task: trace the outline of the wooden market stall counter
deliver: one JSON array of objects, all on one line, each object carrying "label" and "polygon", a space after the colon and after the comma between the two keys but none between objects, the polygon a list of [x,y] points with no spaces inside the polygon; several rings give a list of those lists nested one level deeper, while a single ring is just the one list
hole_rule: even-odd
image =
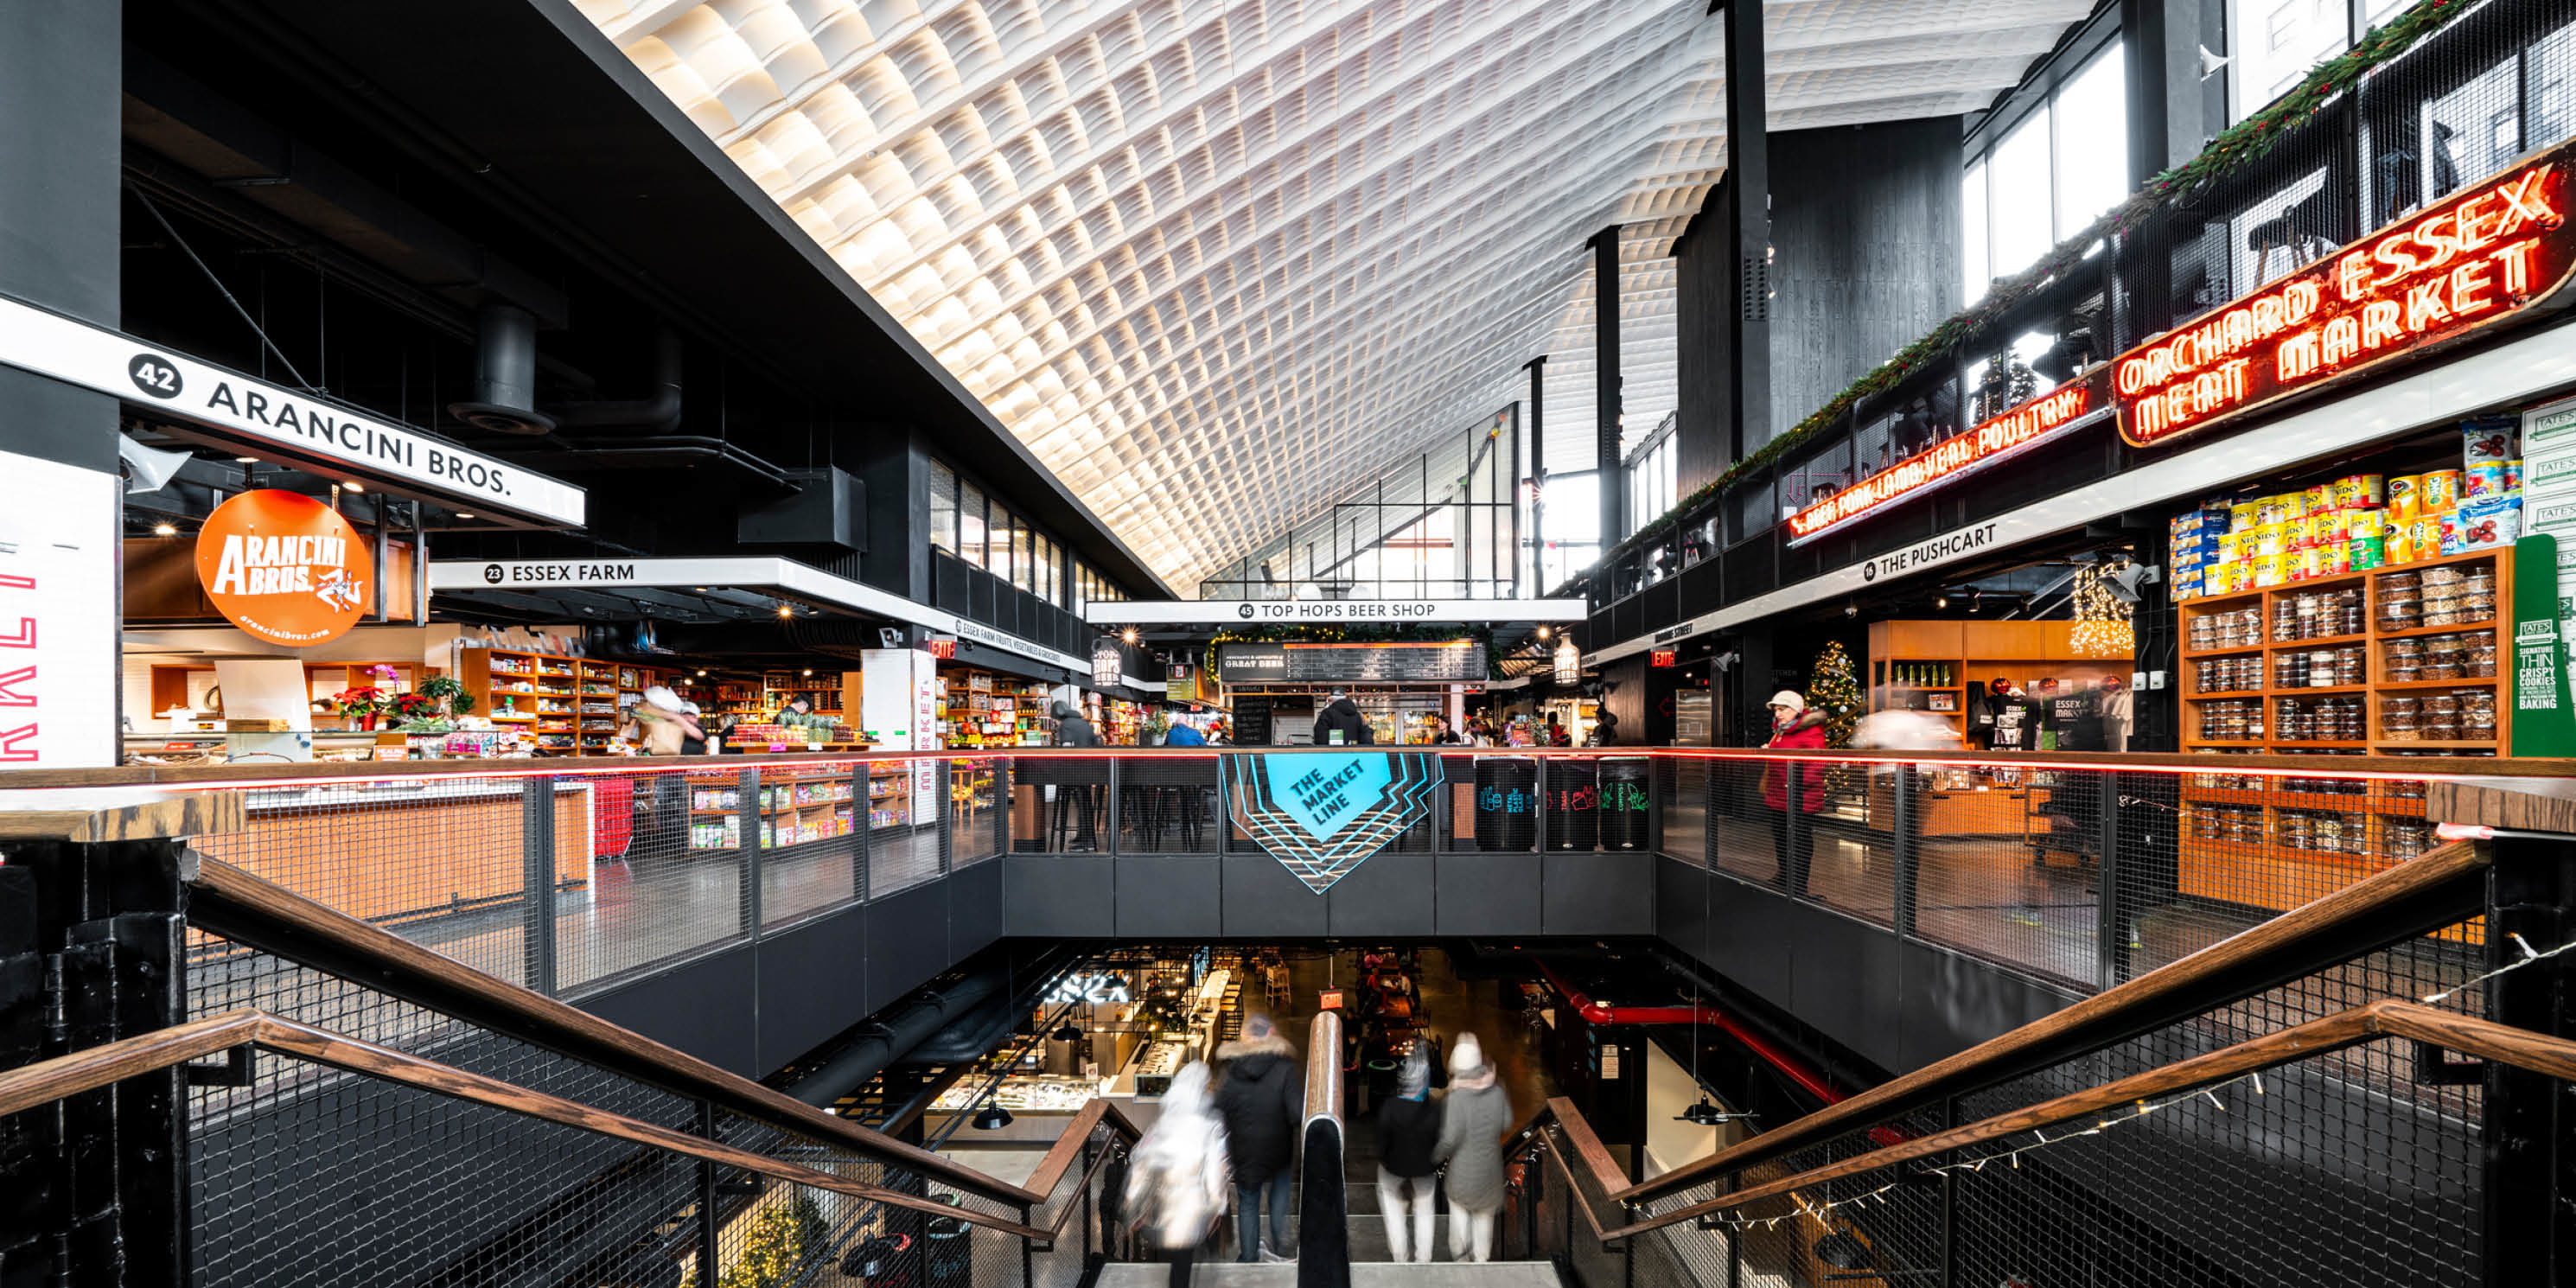
[{"label": "wooden market stall counter", "polygon": [[636,822],[630,815],[636,777],[648,771],[686,770],[692,779],[753,769],[801,771],[832,765],[846,777],[854,758],[800,755],[536,760],[440,760],[361,763],[265,763],[0,773],[0,790],[66,787],[143,786],[186,792],[213,792],[239,801],[245,819],[239,829],[197,837],[196,850],[355,917],[379,921],[460,910],[518,897],[524,888],[526,813],[522,782],[541,774],[553,778],[552,877],[561,889],[587,886],[595,862],[621,854]]},{"label": "wooden market stall counter", "polygon": [[[361,919],[384,922],[518,898],[525,887],[525,802],[519,780],[416,779],[385,782],[331,782],[257,788],[242,793],[246,819],[240,831],[197,838],[198,851]],[[587,888],[592,877],[593,839],[598,834],[593,784],[574,777],[554,781],[553,878],[559,889]]]}]

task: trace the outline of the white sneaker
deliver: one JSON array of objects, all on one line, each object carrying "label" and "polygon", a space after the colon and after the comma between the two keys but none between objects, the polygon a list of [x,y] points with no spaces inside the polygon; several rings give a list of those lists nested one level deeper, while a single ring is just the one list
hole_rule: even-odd
[{"label": "white sneaker", "polygon": [[1282,1255],[1265,1247],[1260,1254],[1260,1262],[1265,1263],[1292,1263],[1295,1258]]}]

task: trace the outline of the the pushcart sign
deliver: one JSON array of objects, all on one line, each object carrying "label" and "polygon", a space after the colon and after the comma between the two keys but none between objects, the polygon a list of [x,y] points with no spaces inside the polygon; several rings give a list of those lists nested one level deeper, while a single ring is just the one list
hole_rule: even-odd
[{"label": "the pushcart sign", "polygon": [[0,297],[0,362],[120,398],[208,431],[207,435],[308,469],[410,492],[472,511],[579,528],[586,518],[586,496],[581,488],[369,415],[11,299]]},{"label": "the pushcart sign", "polygon": [[2535,156],[2420,216],[2397,224],[2180,330],[2166,333],[2120,356],[2113,369],[2121,433],[2134,446],[2158,444],[2295,395],[2310,393],[2391,361],[2563,301],[2562,289],[2576,264],[2576,232],[2566,219],[2576,144],[2565,144]]},{"label": "the pushcart sign", "polygon": [[1951,484],[1977,471],[2096,420],[2106,401],[2106,368],[2097,367],[2074,382],[2011,409],[1868,478],[1809,505],[1788,518],[1789,545],[1797,546],[1896,504]]}]

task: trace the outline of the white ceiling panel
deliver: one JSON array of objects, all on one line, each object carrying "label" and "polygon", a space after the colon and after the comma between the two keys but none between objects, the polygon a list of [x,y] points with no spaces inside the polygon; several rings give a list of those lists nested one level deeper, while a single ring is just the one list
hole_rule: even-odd
[{"label": "white ceiling panel", "polygon": [[[1674,407],[1673,241],[1725,167],[1721,40],[1705,0],[577,0],[584,13],[1169,583],[1187,586],[1425,443],[1527,392],[1522,363],[1546,353],[1550,464],[1588,469],[1594,451],[1591,232],[1621,223],[1621,328],[1627,440],[1637,442]],[[1802,0],[1765,6],[1774,130],[1955,113],[1985,104],[2090,8],[2083,0]]]}]

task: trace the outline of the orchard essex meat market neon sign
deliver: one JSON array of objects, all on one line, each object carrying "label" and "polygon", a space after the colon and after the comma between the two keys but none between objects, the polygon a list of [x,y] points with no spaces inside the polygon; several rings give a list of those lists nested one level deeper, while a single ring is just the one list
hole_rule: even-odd
[{"label": "orchard essex meat market neon sign", "polygon": [[2142,447],[2204,428],[2279,399],[2319,388],[2391,358],[2461,337],[2554,300],[2576,263],[2576,240],[2566,219],[2572,147],[2562,145],[2481,186],[2185,327],[2123,354],[2113,367],[2120,428],[2127,441]]}]

